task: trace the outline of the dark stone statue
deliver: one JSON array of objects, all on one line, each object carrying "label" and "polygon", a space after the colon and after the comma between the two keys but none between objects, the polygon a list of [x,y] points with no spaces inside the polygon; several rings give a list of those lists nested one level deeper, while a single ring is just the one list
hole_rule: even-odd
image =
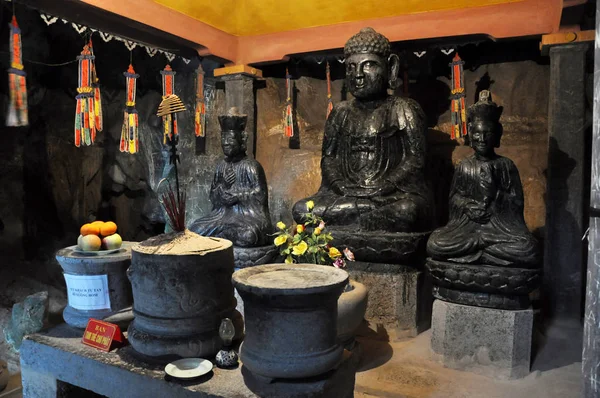
[{"label": "dark stone statue", "polygon": [[449,221],[447,225],[433,232],[427,244],[427,252],[430,257],[427,265],[434,278],[434,294],[439,298],[464,304],[503,308],[522,308],[529,305],[528,294],[538,281],[540,261],[537,242],[526,226],[523,215],[524,201],[522,186],[517,168],[511,160],[495,154],[495,148],[500,146],[502,127],[499,121],[502,109],[491,100],[489,91],[482,91],[478,102],[468,109],[468,140],[475,153],[461,162],[455,171],[450,192]]},{"label": "dark stone statue", "polygon": [[246,153],[246,142],[247,136],[244,130],[248,116],[237,114],[237,109],[233,108],[227,114],[218,118],[222,130],[221,137],[221,143],[225,158],[217,164],[210,192],[210,198],[212,205],[211,213],[193,222],[189,228],[192,231],[205,236],[212,236],[224,238],[232,241],[235,246],[244,247],[254,247],[266,245],[270,239],[268,235],[273,232],[268,207],[268,192],[266,178],[263,168],[256,160],[247,158]]},{"label": "dark stone statue", "polygon": [[[347,86],[354,99],[341,102],[334,107],[326,122],[323,142],[321,167],[322,175],[321,187],[315,195],[300,201],[293,208],[294,219],[298,222],[302,221],[302,214],[306,212],[306,202],[312,200],[315,204],[314,212],[320,215],[330,227],[372,236],[388,233],[410,233],[427,231],[431,223],[432,200],[429,186],[425,178],[426,136],[427,127],[424,113],[416,101],[387,94],[388,86],[394,86],[399,67],[399,58],[391,53],[388,39],[370,28],[365,28],[349,39],[344,48]],[[378,247],[372,247],[373,257],[368,260],[377,260]],[[354,247],[357,258],[362,259],[361,248]],[[391,238],[387,236],[383,241],[389,242]]]}]

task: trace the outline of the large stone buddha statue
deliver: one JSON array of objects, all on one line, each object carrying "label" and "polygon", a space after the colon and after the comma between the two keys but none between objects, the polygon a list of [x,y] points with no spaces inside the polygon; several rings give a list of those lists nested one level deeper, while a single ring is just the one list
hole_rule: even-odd
[{"label": "large stone buddha statue", "polygon": [[490,91],[482,91],[478,102],[468,109],[468,138],[474,154],[460,162],[455,171],[450,192],[449,221],[447,225],[434,231],[427,244],[428,260],[427,266],[434,279],[434,296],[444,300],[464,304],[511,309],[528,307],[529,303],[528,294],[538,281],[540,261],[537,242],[526,226],[523,215],[524,197],[518,170],[512,161],[495,153],[495,148],[499,146],[502,133],[502,126],[499,121],[502,109],[492,102]]},{"label": "large stone buddha statue", "polygon": [[[416,101],[387,94],[390,83],[396,80],[399,67],[399,58],[390,52],[390,44],[387,38],[370,28],[365,28],[349,39],[344,48],[347,87],[354,98],[335,105],[326,122],[321,159],[322,182],[319,190],[315,195],[297,202],[293,209],[294,220],[301,222],[306,209],[306,202],[312,200],[315,204],[314,212],[322,217],[331,229],[335,229],[373,237],[381,233],[410,233],[427,231],[431,224],[431,213],[432,203],[430,189],[425,177],[426,137],[427,126],[424,113]],[[363,257],[361,247],[352,247],[358,259],[376,261],[380,248],[373,246],[368,259]],[[381,239],[381,244],[392,246],[403,239],[388,236]],[[398,258],[397,253],[392,253],[386,261]],[[355,246],[365,246],[360,241],[354,240]],[[341,232],[336,232],[333,237],[339,237]],[[406,246],[398,251],[406,251]]]},{"label": "large stone buddha statue", "polygon": [[244,248],[265,246],[270,240],[269,234],[273,232],[268,207],[268,192],[266,178],[263,168],[257,161],[246,156],[246,138],[245,127],[248,116],[239,114],[236,108],[231,108],[227,115],[219,116],[218,119],[221,126],[221,143],[225,158],[218,163],[210,190],[210,198],[212,205],[212,211],[207,215],[194,221],[190,226],[190,230],[204,236],[214,236],[231,240],[235,246]]}]

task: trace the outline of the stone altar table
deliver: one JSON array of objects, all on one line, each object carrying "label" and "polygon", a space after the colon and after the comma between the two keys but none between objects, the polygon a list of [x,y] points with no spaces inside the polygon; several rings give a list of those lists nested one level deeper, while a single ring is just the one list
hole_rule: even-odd
[{"label": "stone altar table", "polygon": [[[246,386],[242,366],[232,370],[226,370],[215,367],[211,373],[198,379],[185,382],[171,380],[164,372],[164,365],[148,363],[137,358],[132,347],[128,346],[107,353],[82,344],[81,340],[82,332],[72,328],[64,323],[52,329],[26,337],[21,348],[21,364],[23,384],[23,396],[46,398],[60,396],[61,384],[68,383],[110,397],[146,398],[151,397],[169,397],[254,398],[259,397]],[[316,379],[302,379],[298,381],[287,381],[285,386],[279,386],[277,397],[282,397],[281,391],[286,391],[285,397],[304,397],[309,394],[313,397],[337,397],[344,398],[353,396],[355,373],[358,363],[358,355],[346,351],[343,362],[334,370],[323,377]],[[281,383],[271,383],[271,387]],[[257,382],[253,379],[249,384]],[[262,394],[262,398],[270,396]]]}]

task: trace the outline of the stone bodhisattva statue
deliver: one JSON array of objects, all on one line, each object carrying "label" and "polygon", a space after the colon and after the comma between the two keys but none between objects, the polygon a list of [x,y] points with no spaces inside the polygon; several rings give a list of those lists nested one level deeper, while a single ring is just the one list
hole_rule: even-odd
[{"label": "stone bodhisattva statue", "polygon": [[232,108],[227,115],[217,117],[222,130],[221,137],[221,143],[225,158],[217,164],[210,192],[210,198],[212,205],[212,211],[207,215],[194,221],[188,229],[204,236],[212,236],[224,238],[232,241],[234,246],[246,248],[264,246],[271,242],[271,238],[267,235],[273,232],[268,207],[268,192],[266,178],[263,168],[256,160],[247,158],[246,153],[246,142],[247,136],[245,130],[247,116],[238,114],[236,109]]},{"label": "stone bodhisattva statue", "polygon": [[[366,27],[349,39],[344,48],[346,67],[346,84],[354,98],[335,105],[325,125],[321,164],[322,180],[319,191],[313,196],[297,202],[293,209],[294,219],[299,223],[306,210],[306,202],[312,200],[315,204],[314,212],[322,217],[332,231],[334,237],[352,249],[359,260],[383,262],[401,259],[404,254],[411,254],[404,242],[413,247],[415,242],[410,233],[427,231],[431,224],[432,197],[425,177],[426,137],[427,127],[424,112],[415,101],[388,94],[387,89],[396,79],[399,67],[399,58],[391,52],[388,38]],[[381,257],[381,253],[388,253],[390,258]]]},{"label": "stone bodhisattva statue", "polygon": [[517,168],[510,159],[497,155],[494,149],[500,145],[502,126],[499,121],[503,109],[491,101],[489,91],[482,91],[478,102],[468,109],[468,139],[475,154],[460,162],[455,171],[450,192],[449,221],[447,225],[433,232],[427,244],[428,259],[427,266],[434,280],[434,294],[437,298],[462,304],[509,309],[525,308],[529,306],[528,294],[535,288],[539,278],[539,258],[537,241],[529,231],[523,218],[524,200],[522,186]]}]

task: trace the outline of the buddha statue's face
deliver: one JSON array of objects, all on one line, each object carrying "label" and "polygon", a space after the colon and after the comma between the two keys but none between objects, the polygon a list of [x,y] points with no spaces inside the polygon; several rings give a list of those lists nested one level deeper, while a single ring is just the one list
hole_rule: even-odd
[{"label": "buddha statue's face", "polygon": [[498,146],[499,142],[499,126],[494,121],[477,119],[469,123],[469,131],[470,145],[479,156],[489,156],[494,154],[494,148]]},{"label": "buddha statue's face", "polygon": [[388,60],[376,54],[361,53],[349,56],[346,60],[346,79],[349,90],[354,97],[360,100],[371,100],[376,99],[386,94],[387,90],[389,76]]},{"label": "buddha statue's face", "polygon": [[235,156],[243,152],[242,137],[240,133],[235,131],[222,131],[221,141],[222,149],[225,156],[230,158]]}]

